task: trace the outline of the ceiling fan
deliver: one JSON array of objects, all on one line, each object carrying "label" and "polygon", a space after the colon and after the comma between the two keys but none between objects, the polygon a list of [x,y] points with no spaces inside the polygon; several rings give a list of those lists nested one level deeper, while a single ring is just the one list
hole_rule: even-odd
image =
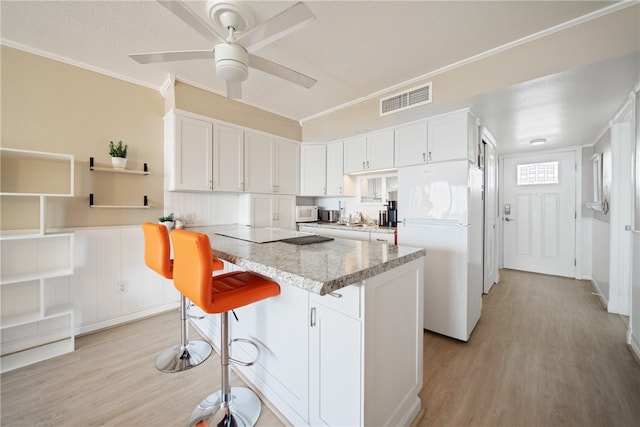
[{"label": "ceiling fan", "polygon": [[253,54],[255,50],[270,43],[299,28],[316,17],[302,1],[297,3],[253,29],[253,16],[250,10],[240,1],[225,1],[211,0],[207,4],[209,16],[214,28],[208,25],[204,20],[181,1],[169,0],[158,0],[158,2],[212,43],[215,47],[210,50],[162,52],[154,53],[130,54],[131,58],[142,64],[197,59],[215,59],[216,74],[226,82],[227,97],[237,99],[242,98],[241,82],[248,78],[248,66],[310,89],[316,83],[314,79],[284,66]]}]

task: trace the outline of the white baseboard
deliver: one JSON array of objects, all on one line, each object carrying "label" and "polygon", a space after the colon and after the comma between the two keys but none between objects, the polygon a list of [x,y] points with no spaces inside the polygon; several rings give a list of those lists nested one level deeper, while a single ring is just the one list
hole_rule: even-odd
[{"label": "white baseboard", "polygon": [[608,311],[608,301],[601,290],[596,280],[592,278],[591,281],[593,287],[602,304],[606,311],[607,309]]},{"label": "white baseboard", "polygon": [[85,334],[131,322],[137,320],[147,317],[162,313],[167,311],[174,310],[179,307],[179,303],[172,303],[157,307],[156,307],[138,312],[112,318],[105,320],[78,326],[75,329],[75,335]]},{"label": "white baseboard", "polygon": [[635,357],[637,362],[640,364],[640,340],[638,340],[634,339],[631,328],[628,329],[627,338],[627,343],[628,345]]}]

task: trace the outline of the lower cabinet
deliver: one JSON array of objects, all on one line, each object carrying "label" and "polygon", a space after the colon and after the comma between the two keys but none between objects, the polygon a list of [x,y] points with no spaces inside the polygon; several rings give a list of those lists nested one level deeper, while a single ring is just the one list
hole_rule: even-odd
[{"label": "lower cabinet", "polygon": [[[418,394],[422,388],[423,362],[423,259],[418,259],[327,295],[321,296],[281,282],[281,295],[236,310],[238,321],[230,314],[231,338],[247,338],[258,344],[259,352],[244,342],[234,342],[231,347],[231,357],[244,361],[258,360],[252,367],[236,366],[241,374],[293,425],[361,426],[366,425],[409,426],[419,412],[421,404]],[[218,322],[215,315],[194,322],[206,336],[210,330],[206,323]]]},{"label": "lower cabinet", "polygon": [[295,230],[296,226],[295,219],[295,196],[283,195],[255,194],[251,194],[249,200],[249,206],[248,210],[250,215],[249,222],[252,227],[273,227],[285,229]]},{"label": "lower cabinet", "polygon": [[[355,426],[362,425],[362,396],[361,392],[362,374],[362,323],[360,319],[359,300],[360,286],[350,286],[337,292],[341,297],[312,295],[310,299],[309,371],[310,425],[341,426]],[[343,299],[344,293],[355,294],[357,299],[345,302],[343,309],[324,305],[324,301],[333,302],[332,299]],[[357,316],[351,318],[349,312]]]}]

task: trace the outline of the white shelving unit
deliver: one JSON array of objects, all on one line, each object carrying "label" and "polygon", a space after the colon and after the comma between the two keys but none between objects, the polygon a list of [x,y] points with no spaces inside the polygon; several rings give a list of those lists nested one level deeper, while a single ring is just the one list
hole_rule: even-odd
[{"label": "white shelving unit", "polygon": [[[99,167],[94,166],[94,157],[89,157],[89,166],[91,171],[120,174],[141,175],[148,175],[150,174],[147,163],[144,163],[142,171],[131,170]],[[94,195],[92,192],[89,196],[89,204],[91,208],[100,208],[123,209],[149,209],[148,197],[145,194],[143,200],[143,205],[99,205],[94,203]]]},{"label": "white shelving unit", "polygon": [[[0,371],[4,372],[66,353],[74,351],[74,309],[72,304],[50,305],[46,297],[47,279],[71,275],[74,273],[73,261],[74,233],[49,233],[46,227],[46,202],[49,197],[74,197],[74,155],[32,151],[0,147],[3,173],[0,196],[21,197],[37,197],[39,201],[39,226],[37,231],[21,232],[3,230],[0,236],[1,264],[0,277],[0,290],[2,309],[0,316],[1,346]],[[56,169],[68,174],[67,188],[63,191],[47,189],[46,174],[40,166],[54,163]],[[28,187],[24,192],[20,187],[25,181]],[[42,190],[38,189],[38,180],[42,181]],[[45,173],[42,178],[37,173]]]}]

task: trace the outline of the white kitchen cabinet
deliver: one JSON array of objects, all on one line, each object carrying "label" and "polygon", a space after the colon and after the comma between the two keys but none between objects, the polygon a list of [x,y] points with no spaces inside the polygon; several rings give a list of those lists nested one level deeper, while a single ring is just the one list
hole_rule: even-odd
[{"label": "white kitchen cabinet", "polygon": [[344,170],[344,143],[341,141],[326,144],[326,151],[327,160],[326,171],[326,192],[327,196],[351,196],[355,195],[355,178],[345,175]]},{"label": "white kitchen cabinet", "polygon": [[369,240],[372,242],[376,242],[390,244],[394,245],[395,243],[395,233],[387,233],[371,231],[369,236]]},{"label": "white kitchen cabinet", "polygon": [[426,163],[429,155],[428,140],[428,122],[425,120],[398,127],[395,130],[395,166],[400,167]]},{"label": "white kitchen cabinet", "polygon": [[311,294],[310,299],[309,370],[309,417],[310,425],[336,426],[340,425],[357,426],[362,424],[362,396],[360,387],[362,382],[362,333],[360,287],[354,285],[339,290],[330,295],[322,296]]},{"label": "white kitchen cabinet", "polygon": [[[309,320],[308,303],[309,293],[303,289],[281,284],[281,292],[278,296],[234,310],[239,318],[237,322],[230,315],[231,334],[232,338],[243,338],[252,340],[259,346],[260,351],[257,363],[250,367],[237,366],[240,371],[295,425],[308,425],[309,399],[309,368],[308,364],[309,354]],[[255,356],[255,350],[244,343],[234,343],[231,348],[233,357],[245,361],[251,361]]]},{"label": "white kitchen cabinet", "polygon": [[348,228],[340,229],[320,227],[316,227],[309,225],[299,225],[299,231],[306,232],[323,236],[336,238],[343,239],[347,239],[365,241],[369,241],[369,232],[364,230],[360,231],[356,231]]},{"label": "white kitchen cabinet", "polygon": [[394,129],[385,130],[349,139],[344,141],[344,173],[363,172],[392,168],[394,167]]},{"label": "white kitchen cabinet", "polygon": [[212,170],[213,128],[213,122],[175,114],[168,114],[165,118],[165,167],[166,187],[168,191],[211,191],[213,175]]},{"label": "white kitchen cabinet", "polygon": [[274,193],[295,195],[299,193],[300,185],[300,145],[295,142],[279,139],[269,135],[251,132],[245,132],[245,155],[244,159],[245,191],[251,193]]},{"label": "white kitchen cabinet", "polygon": [[53,197],[74,197],[74,155],[32,151],[0,147],[2,178],[0,182],[0,196],[38,198],[39,202],[39,229],[22,232],[3,232],[0,236],[1,265],[0,270],[0,339],[1,359],[0,370],[4,372],[73,351],[74,347],[74,307],[64,295],[64,286],[69,276],[74,274],[74,233],[62,232],[50,232],[47,228],[47,199]]},{"label": "white kitchen cabinet", "polygon": [[251,194],[249,210],[250,214],[250,225],[254,227],[273,227],[294,230],[296,229],[295,216],[295,196],[283,195],[257,194]]},{"label": "white kitchen cabinet", "polygon": [[464,159],[472,161],[476,160],[475,156],[477,143],[475,135],[477,134],[475,119],[468,109],[433,118],[428,120],[428,139],[429,147],[428,162],[435,162]]},{"label": "white kitchen cabinet", "polygon": [[221,191],[240,192],[244,191],[244,132],[240,129],[228,126],[217,124],[213,124],[213,178],[212,189],[215,191]]},{"label": "white kitchen cabinet", "polygon": [[301,188],[300,195],[305,196],[320,196],[327,195],[327,146],[324,144],[303,144],[301,147]]},{"label": "white kitchen cabinet", "polygon": [[469,109],[460,111],[397,127],[395,134],[395,167],[401,167],[436,162],[465,159],[475,162],[477,153],[477,126],[475,118]]}]

